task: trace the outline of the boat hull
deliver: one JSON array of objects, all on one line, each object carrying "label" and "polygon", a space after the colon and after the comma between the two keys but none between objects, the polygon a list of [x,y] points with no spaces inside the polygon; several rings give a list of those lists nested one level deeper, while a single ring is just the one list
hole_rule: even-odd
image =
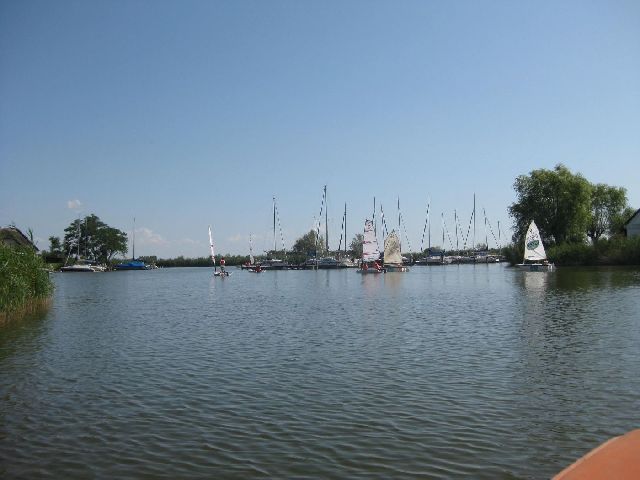
[{"label": "boat hull", "polygon": [[385,265],[384,268],[387,272],[407,272],[409,271],[409,267],[402,265]]},{"label": "boat hull", "polygon": [[62,272],[66,272],[85,273],[94,273],[96,270],[88,266],[79,266],[73,265],[75,266],[71,266],[63,267],[59,270]]},{"label": "boat hull", "polygon": [[516,267],[521,270],[524,271],[538,272],[538,271],[542,272],[547,271],[553,271],[555,268],[554,264],[546,264],[534,263],[532,264],[517,264]]},{"label": "boat hull", "polygon": [[640,443],[640,428],[621,436],[610,439],[584,456],[555,476],[552,480],[584,480],[609,478],[620,480],[640,479]]}]

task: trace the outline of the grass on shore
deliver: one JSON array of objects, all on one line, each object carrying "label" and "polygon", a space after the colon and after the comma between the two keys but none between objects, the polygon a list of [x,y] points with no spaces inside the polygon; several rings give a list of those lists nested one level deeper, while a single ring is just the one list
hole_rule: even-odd
[{"label": "grass on shore", "polygon": [[29,248],[10,248],[0,244],[0,323],[10,316],[18,315],[36,310],[48,304],[48,301],[53,289],[53,285],[50,279],[42,258]]}]

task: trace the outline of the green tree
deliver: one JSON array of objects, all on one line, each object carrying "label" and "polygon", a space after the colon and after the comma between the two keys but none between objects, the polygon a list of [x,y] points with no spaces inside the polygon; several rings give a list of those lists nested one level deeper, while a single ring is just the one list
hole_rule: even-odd
[{"label": "green tree", "polygon": [[627,207],[626,189],[619,187],[614,187],[604,184],[597,184],[592,186],[590,217],[587,230],[587,235],[595,244],[601,236],[606,234],[613,235],[619,227],[619,222]]},{"label": "green tree", "polygon": [[82,219],[78,219],[73,222],[65,229],[64,246],[65,251],[71,253],[75,253],[79,251],[80,255],[103,262],[108,262],[118,253],[123,254],[127,254],[127,234],[104,223],[94,213]]},{"label": "green tree", "polygon": [[591,194],[592,186],[581,174],[573,174],[564,165],[559,164],[552,170],[541,169],[532,171],[529,175],[521,175],[517,177],[514,186],[518,200],[509,207],[509,212],[515,222],[515,228],[514,241],[519,243],[524,236],[531,220],[535,220],[540,230],[545,243],[560,243],[568,241],[583,241],[585,237],[590,218]]},{"label": "green tree", "polygon": [[364,236],[361,232],[355,235],[350,244],[350,250],[352,251],[355,258],[362,258]]},{"label": "green tree", "polygon": [[291,250],[296,253],[308,255],[313,253],[315,255],[321,255],[324,250],[325,243],[324,238],[321,234],[319,237],[317,231],[313,229],[296,240]]},{"label": "green tree", "polygon": [[50,236],[49,239],[50,244],[49,249],[49,253],[52,255],[60,255],[62,252],[62,247],[61,242],[59,237],[54,236]]}]

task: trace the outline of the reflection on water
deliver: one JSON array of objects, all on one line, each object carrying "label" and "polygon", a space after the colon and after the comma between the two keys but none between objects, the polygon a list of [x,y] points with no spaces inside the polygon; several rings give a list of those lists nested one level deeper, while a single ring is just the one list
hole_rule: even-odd
[{"label": "reflection on water", "polygon": [[637,309],[640,277],[633,269],[559,269],[555,272],[522,272],[499,265],[454,265],[439,267],[414,267],[410,272],[360,276],[352,271],[275,271],[256,274],[235,270],[229,278],[213,278],[209,269],[179,269],[92,275],[58,275],[52,310],[44,316],[0,330],[0,473],[8,478],[352,478],[547,478],[603,440],[640,425],[640,316]]}]

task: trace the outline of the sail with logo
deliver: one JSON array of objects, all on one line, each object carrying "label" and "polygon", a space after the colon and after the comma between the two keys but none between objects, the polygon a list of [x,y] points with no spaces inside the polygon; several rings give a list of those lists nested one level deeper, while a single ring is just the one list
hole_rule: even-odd
[{"label": "sail with logo", "polygon": [[517,265],[518,268],[530,271],[550,271],[554,269],[554,265],[548,262],[541,236],[538,228],[534,221],[532,220],[525,236],[524,254],[523,263]]}]

